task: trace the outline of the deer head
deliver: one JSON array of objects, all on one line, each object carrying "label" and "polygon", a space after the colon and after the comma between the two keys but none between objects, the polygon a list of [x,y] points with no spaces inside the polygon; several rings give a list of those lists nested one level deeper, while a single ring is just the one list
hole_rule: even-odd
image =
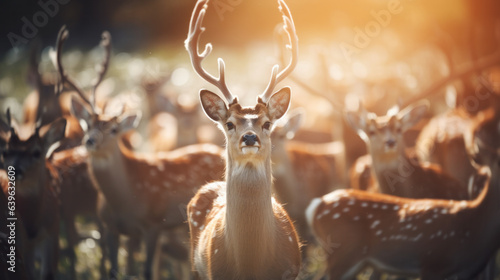
[{"label": "deer head", "polygon": [[289,9],[282,0],[278,1],[285,25],[284,29],[291,43],[286,47],[291,51],[291,59],[288,65],[278,73],[279,66],[275,65],[272,70],[271,79],[263,94],[258,97],[257,104],[253,107],[243,107],[238,103],[238,98],[231,93],[225,82],[225,65],[222,59],[218,59],[220,77],[216,78],[203,69],[201,63],[210,53],[213,45],[207,44],[203,52],[199,54],[198,43],[201,34],[204,30],[202,24],[208,4],[208,0],[197,2],[191,19],[188,37],[184,43],[189,53],[194,70],[205,80],[219,88],[223,97],[207,90],[200,90],[200,98],[203,110],[212,121],[216,122],[225,134],[229,158],[242,163],[254,163],[270,156],[271,148],[270,137],[274,122],[281,118],[286,112],[289,106],[291,95],[290,88],[286,87],[279,90],[273,94],[274,89],[279,82],[289,75],[296,65],[298,51],[297,47],[298,41],[292,18]]},{"label": "deer head", "polygon": [[365,110],[361,104],[358,112],[346,112],[346,118],[348,123],[360,136],[367,144],[371,152],[383,153],[387,155],[394,155],[404,150],[405,146],[403,136],[405,132],[416,124],[425,116],[430,104],[426,101],[421,101],[400,110],[396,107],[392,109],[384,116],[378,116]]},{"label": "deer head", "polygon": [[20,137],[15,129],[11,124],[11,119],[9,111],[7,113],[7,117],[9,124],[10,136],[5,146],[3,153],[3,160],[6,166],[11,166],[15,167],[17,179],[21,179],[27,176],[34,177],[45,169],[45,159],[50,156],[53,145],[64,138],[66,123],[66,119],[60,118],[49,124],[42,127],[40,121],[38,122],[34,132],[26,139]]}]

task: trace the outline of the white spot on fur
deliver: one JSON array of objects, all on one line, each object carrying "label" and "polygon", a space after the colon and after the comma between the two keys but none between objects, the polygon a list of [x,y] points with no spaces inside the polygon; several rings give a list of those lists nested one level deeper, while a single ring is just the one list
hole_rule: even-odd
[{"label": "white spot on fur", "polygon": [[339,213],[335,213],[333,216],[333,219],[337,219],[341,216],[340,215]]},{"label": "white spot on fur", "polygon": [[361,204],[362,207],[367,207],[368,205],[368,203],[364,202],[362,203]]},{"label": "white spot on fur", "polygon": [[357,221],[361,218],[359,216],[355,216],[354,219],[354,221]]},{"label": "white spot on fur", "polygon": [[199,216],[200,214],[201,216],[201,211],[196,211],[196,213],[195,214]]},{"label": "white spot on fur", "polygon": [[428,224],[432,223],[432,219],[428,219],[424,222]]},{"label": "white spot on fur", "polygon": [[343,212],[349,212],[350,209],[347,207],[343,209]]},{"label": "white spot on fur", "polygon": [[393,209],[397,211],[398,209],[399,211],[399,206],[397,205],[395,205]]},{"label": "white spot on fur", "polygon": [[371,226],[372,230],[373,229],[381,223],[379,222],[381,221],[377,220],[373,222]]},{"label": "white spot on fur", "polygon": [[215,249],[214,254],[214,255],[218,253],[218,249]]},{"label": "white spot on fur", "polygon": [[382,230],[378,230],[376,233],[376,236],[380,236],[382,234]]}]

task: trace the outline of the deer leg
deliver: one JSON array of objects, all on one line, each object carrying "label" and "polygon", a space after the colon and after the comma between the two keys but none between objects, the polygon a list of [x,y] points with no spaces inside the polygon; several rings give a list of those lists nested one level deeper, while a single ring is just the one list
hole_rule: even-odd
[{"label": "deer leg", "polygon": [[127,242],[127,248],[128,252],[127,261],[127,275],[131,276],[132,275],[136,275],[137,273],[136,268],[135,270],[134,254],[139,251],[141,242],[140,238],[135,236],[130,236]]},{"label": "deer leg", "polygon": [[76,260],[75,247],[78,243],[79,240],[77,231],[75,225],[75,221],[74,216],[66,216],[64,219],[64,225],[68,244],[68,248],[70,264],[70,279],[76,279],[76,274],[75,270]]},{"label": "deer leg", "polygon": [[107,230],[106,228],[106,236],[109,258],[111,265],[111,269],[109,273],[109,278],[113,280],[118,278],[118,260],[119,238],[119,234],[113,231],[108,228]]},{"label": "deer leg", "polygon": [[105,231],[104,227],[102,223],[98,218],[97,221],[97,225],[99,232],[101,236],[99,240],[99,244],[101,252],[100,269],[100,275],[101,279],[104,279],[106,274],[106,260],[108,256],[106,248],[106,238],[104,237]]},{"label": "deer leg", "polygon": [[[344,254],[340,252],[335,252],[336,257],[334,261],[330,258],[328,261],[329,263],[334,265],[329,265],[329,279],[336,279],[349,280],[356,279],[357,274],[364,268],[367,266],[367,262],[362,259],[351,259],[348,257],[350,253]],[[343,257],[347,255],[347,258]]]},{"label": "deer leg", "polygon": [[146,280],[150,280],[153,279],[153,274],[156,270],[158,257],[157,259],[156,254],[156,247],[160,231],[160,230],[155,228],[146,232],[146,259],[144,272],[144,276]]},{"label": "deer leg", "polygon": [[42,273],[42,279],[47,280],[55,279],[57,270],[58,260],[59,245],[58,240],[59,236],[58,234],[59,227],[56,223],[52,232],[51,230],[51,235],[46,240],[43,245],[43,252],[41,264],[42,264],[41,275]]}]

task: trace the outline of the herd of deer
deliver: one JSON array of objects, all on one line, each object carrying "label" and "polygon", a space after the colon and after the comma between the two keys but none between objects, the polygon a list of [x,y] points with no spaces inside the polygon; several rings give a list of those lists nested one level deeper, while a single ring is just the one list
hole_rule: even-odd
[{"label": "herd of deer", "polygon": [[[290,62],[282,69],[274,65],[267,87],[252,107],[242,107],[226,85],[224,60],[218,58],[219,76],[215,77],[203,68],[202,62],[212,51],[211,43],[199,52],[199,41],[209,0],[198,0],[193,12],[185,45],[196,73],[219,90],[221,95],[207,90],[199,91],[201,106],[207,117],[215,123],[225,136],[225,149],[216,144],[196,144],[196,110],[176,110],[179,120],[178,147],[168,152],[158,134],[152,152],[135,152],[131,134],[141,120],[141,112],[123,107],[119,114],[106,112],[107,102],[97,101],[96,92],[108,69],[111,54],[111,36],[104,31],[101,43],[106,55],[89,95],[65,71],[62,61],[62,49],[69,33],[64,26],[50,55],[57,72],[57,78],[48,78],[39,73],[37,55],[31,57],[30,79],[37,89],[25,100],[24,123],[17,123],[8,110],[0,122],[0,169],[2,220],[7,220],[7,167],[15,168],[16,214],[20,225],[16,233],[17,273],[6,272],[4,257],[7,251],[7,234],[1,229],[2,279],[57,278],[59,254],[59,224],[63,225],[70,251],[71,277],[75,280],[76,246],[81,238],[75,224],[75,216],[84,215],[93,219],[101,232],[100,244],[102,253],[100,273],[114,279],[120,278],[118,255],[121,235],[128,236],[127,274],[134,275],[134,255],[143,239],[146,250],[144,279],[155,278],[158,250],[186,268],[177,273],[179,279],[296,279],[301,272],[303,258],[309,257],[305,245],[316,244],[325,249],[327,269],[316,276],[331,279],[355,279],[357,274],[368,266],[374,268],[373,280],[383,273],[426,279],[493,279],[496,251],[500,244],[500,169],[500,93],[487,85],[490,93],[475,110],[460,105],[445,114],[436,116],[424,127],[414,146],[407,144],[404,134],[428,116],[429,101],[413,101],[402,110],[395,106],[382,116],[367,111],[360,102],[357,111],[343,111],[345,121],[366,143],[368,154],[357,159],[350,154],[354,140],[313,143],[290,140],[300,128],[303,111],[295,109],[286,116],[291,98],[291,88],[274,89],[295,69],[298,58],[298,39],[290,11],[283,0],[278,0]],[[154,95],[161,91],[161,82],[144,82],[152,108],[156,104]],[[500,63],[496,61],[472,72],[477,74]],[[150,121],[163,111],[150,109]],[[162,247],[158,244],[163,233],[167,238]]]}]

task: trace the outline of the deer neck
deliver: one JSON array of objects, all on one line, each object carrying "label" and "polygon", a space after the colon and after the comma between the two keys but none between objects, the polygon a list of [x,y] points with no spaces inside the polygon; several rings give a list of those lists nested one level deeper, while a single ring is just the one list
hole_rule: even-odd
[{"label": "deer neck", "polygon": [[263,162],[234,162],[229,154],[228,159],[226,194],[226,236],[225,241],[229,251],[229,255],[233,257],[239,269],[253,271],[261,267],[266,258],[272,258],[275,254],[273,247],[276,231],[271,192],[271,160],[269,155]]},{"label": "deer neck", "polygon": [[387,181],[386,177],[388,173],[394,174],[398,174],[405,171],[401,169],[411,163],[403,148],[391,153],[387,153],[375,150],[368,147],[368,149],[372,158],[372,171],[373,175],[377,178],[379,185],[383,185]]},{"label": "deer neck", "polygon": [[99,186],[99,188],[103,193],[107,202],[114,208],[120,208],[125,207],[134,201],[130,186],[126,174],[130,174],[126,169],[125,158],[121,149],[124,149],[120,143],[120,139],[114,143],[103,153],[89,153],[91,173]]}]

